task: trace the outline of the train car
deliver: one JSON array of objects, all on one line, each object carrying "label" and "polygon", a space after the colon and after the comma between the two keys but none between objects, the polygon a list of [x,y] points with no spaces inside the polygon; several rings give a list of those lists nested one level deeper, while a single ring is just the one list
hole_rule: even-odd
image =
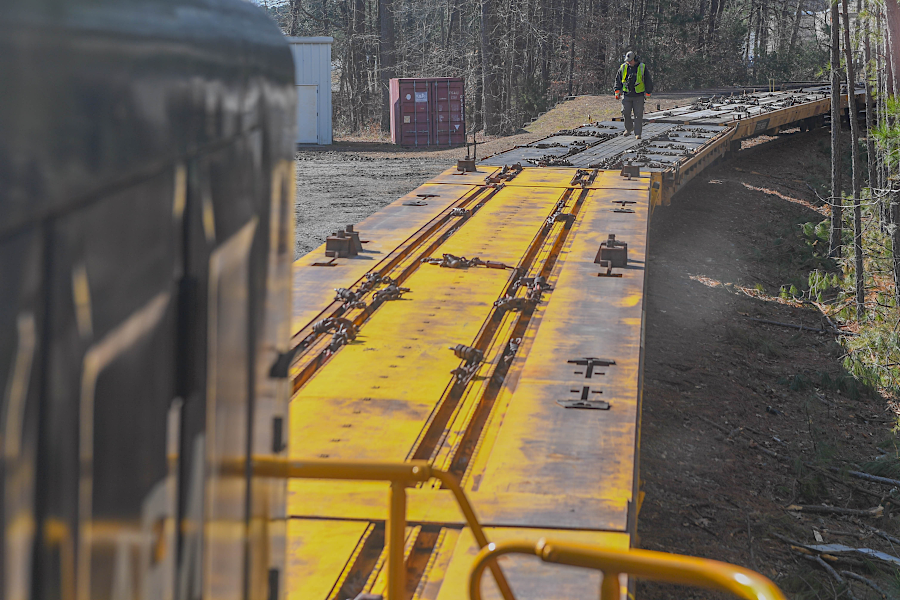
[{"label": "train car", "polygon": [[291,53],[277,26],[256,6],[239,0],[9,0],[0,6],[0,343],[0,417],[3,458],[0,474],[0,598],[6,600],[257,598],[275,600],[284,596],[284,481],[251,476],[247,455],[278,456],[286,447],[286,381],[270,377],[271,366],[287,346],[293,225],[294,80]]},{"label": "train car", "polygon": [[[649,114],[641,139],[625,135],[621,120],[591,123],[449,169],[362,221],[330,235],[324,245],[295,262],[292,332],[291,473],[288,496],[290,597],[335,600],[370,595],[396,600],[449,600],[478,595],[478,577],[491,560],[504,554],[528,554],[533,558],[508,557],[485,578],[485,594],[492,598],[540,600],[596,597],[599,589],[604,600],[632,597],[635,574],[679,573],[656,562],[653,569],[629,570],[627,559],[646,555],[634,549],[641,501],[640,460],[644,311],[648,225],[653,211],[711,163],[740,148],[740,140],[780,128],[816,126],[831,100],[818,88],[707,98],[690,106]],[[359,461],[392,461],[397,470],[365,477]],[[605,574],[568,572],[533,559],[595,568]],[[775,586],[746,591],[751,598],[776,597]],[[749,581],[750,573],[719,574],[723,580]]]},{"label": "train car", "polygon": [[[680,184],[724,152],[734,127],[664,123],[644,144],[623,143],[614,123],[598,123],[482,162],[475,171],[450,169],[355,227],[335,232],[318,251],[293,264],[295,87],[290,51],[279,29],[256,7],[240,0],[13,0],[0,7],[0,81],[14,93],[0,94],[0,502],[0,600],[295,600],[385,596],[390,600],[480,598],[481,571],[491,569],[494,583],[487,593],[507,598],[626,597],[633,589],[628,573],[704,585],[758,599],[782,599],[772,583],[741,568],[631,549],[638,512],[644,265],[650,211]],[[503,559],[503,554],[529,554],[541,561],[601,570],[589,576]]]}]

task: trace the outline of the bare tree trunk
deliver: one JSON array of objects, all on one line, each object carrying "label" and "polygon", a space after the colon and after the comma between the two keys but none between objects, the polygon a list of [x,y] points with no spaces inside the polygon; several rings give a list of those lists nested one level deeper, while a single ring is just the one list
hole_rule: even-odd
[{"label": "bare tree trunk", "polygon": [[389,82],[391,78],[395,78],[396,52],[395,27],[393,4],[393,0],[378,0],[380,33],[379,45],[380,67],[380,82],[382,103],[381,120],[381,129],[385,132],[390,131],[390,120],[391,110]]},{"label": "bare tree trunk", "polygon": [[[867,78],[867,146],[869,157],[870,196],[875,197],[885,188],[882,155],[875,146],[874,133],[876,118],[883,119],[883,87],[884,81],[883,64],[881,48],[876,47],[874,60],[871,51],[871,21],[867,19],[865,34],[865,47],[867,70],[869,74]],[[880,202],[879,210],[880,222],[882,233],[888,233],[891,220],[889,197],[883,197]],[[876,31],[882,32],[882,20],[880,7],[874,6],[871,1],[867,0],[867,9],[876,13]],[[870,78],[874,78],[875,86],[872,91]],[[872,107],[873,96],[876,100]],[[870,11],[869,19],[873,16]]]},{"label": "bare tree trunk", "polygon": [[[887,95],[897,97],[900,84],[900,47],[900,8],[895,0],[884,0],[886,28],[887,32],[884,56]],[[892,189],[890,194],[892,223],[891,233],[893,260],[893,271],[895,290],[895,304],[900,307],[900,193],[891,179],[891,165],[887,164],[885,186]],[[885,115],[889,120],[894,117]]]},{"label": "bare tree trunk", "polygon": [[302,0],[291,0],[290,7],[290,17],[288,31],[288,36],[296,36],[299,34],[300,14],[301,7],[300,4]]},{"label": "bare tree trunk", "polygon": [[459,28],[460,13],[458,0],[447,0],[448,19],[447,34],[446,40],[444,46],[449,50],[453,36],[454,24]]},{"label": "bare tree trunk", "polygon": [[366,65],[365,61],[366,55],[364,46],[365,34],[365,5],[364,0],[350,0],[350,33],[348,46],[350,58],[349,65],[351,69],[350,73],[351,93],[350,103],[353,127],[356,131],[363,127],[368,116],[365,110],[365,77]]},{"label": "bare tree trunk", "polygon": [[495,70],[496,68],[494,52],[494,11],[493,0],[481,0],[481,29],[482,73],[484,98],[483,107],[483,118],[485,134],[493,135],[500,132],[500,116],[498,108],[499,102]]},{"label": "bare tree trunk", "polygon": [[483,78],[478,76],[482,71],[480,51],[476,48],[475,53],[475,62],[476,64],[474,82],[474,117],[472,120],[472,134],[484,128],[484,111],[483,102],[484,98],[483,89]]},{"label": "bare tree trunk", "polygon": [[900,9],[896,0],[884,0],[888,40],[886,56],[889,94],[896,96],[900,95]]},{"label": "bare tree trunk", "polygon": [[764,56],[768,55],[769,26],[768,15],[768,6],[766,0],[762,0],[760,4],[759,37],[759,53]]},{"label": "bare tree trunk", "polygon": [[705,13],[707,2],[701,0],[699,4],[699,12],[696,18],[698,22],[697,33],[697,48],[703,53],[705,42],[705,36],[704,21],[706,20]]},{"label": "bare tree trunk", "polygon": [[[888,124],[887,104],[888,88],[887,71],[889,62],[887,60],[888,36],[884,29],[884,15],[879,5],[877,20],[875,24],[876,29],[881,32],[881,43],[875,55],[875,72],[878,78],[878,117],[880,123]],[[892,147],[888,141],[885,148],[878,149],[878,189],[886,189],[888,185],[888,164],[887,157],[890,153]],[[889,199],[885,199],[887,217],[885,221],[886,225],[892,223]]]},{"label": "bare tree trunk", "polygon": [[629,14],[629,24],[628,43],[629,49],[633,49],[635,44],[635,6],[636,0],[631,0],[631,4]]},{"label": "bare tree trunk", "polygon": [[568,70],[567,95],[571,96],[573,91],[573,84],[575,61],[576,47],[577,18],[578,0],[572,0],[570,17],[571,21],[569,57],[568,62]]},{"label": "bare tree trunk", "polygon": [[[868,175],[868,186],[870,190],[870,199],[875,197],[874,189],[877,187],[876,166],[877,161],[874,140],[874,116],[875,108],[873,100],[874,95],[871,83],[874,65],[872,61],[869,17],[865,21],[864,38],[864,53],[865,63],[864,76],[866,96],[866,132]],[[867,8],[871,3],[867,1]]]},{"label": "bare tree trunk", "polygon": [[[881,7],[876,7],[877,12],[876,23],[876,30],[881,33],[882,41],[876,53],[876,81],[878,93],[877,98],[877,113],[880,123],[885,117],[885,102],[887,91],[885,52],[887,45],[883,27],[883,17]],[[888,147],[878,153],[878,189],[885,189],[887,179],[885,155],[890,151]],[[891,224],[891,216],[888,199],[884,201],[885,209],[885,225]]]},{"label": "bare tree trunk", "polygon": [[637,26],[637,32],[639,36],[643,37],[645,34],[646,3],[646,0],[640,0],[639,16]]},{"label": "bare tree trunk", "polygon": [[609,89],[608,87],[607,74],[605,38],[603,34],[603,29],[607,22],[608,0],[599,0],[599,28],[602,33],[596,37],[598,42],[596,53],[598,60],[598,76],[597,93],[603,94],[607,94]]},{"label": "bare tree trunk", "polygon": [[788,0],[782,0],[782,3],[780,19],[778,19],[777,32],[776,48],[778,52],[784,52],[785,47],[790,43],[786,33],[787,31],[787,25],[789,16],[788,9]]},{"label": "bare tree trunk", "polygon": [[841,102],[840,91],[841,85],[839,45],[840,41],[839,33],[840,24],[837,0],[833,0],[830,11],[831,21],[831,146],[831,231],[829,256],[836,258],[841,257],[842,239],[842,195],[841,144],[840,136],[841,122]]},{"label": "bare tree trunk", "polygon": [[761,3],[757,5],[757,18],[754,36],[755,37],[754,44],[754,66],[753,73],[755,78],[758,68],[757,67],[760,55],[763,53],[764,49],[761,45],[765,17]]},{"label": "bare tree trunk", "polygon": [[[889,27],[881,30],[884,32],[884,50],[883,54],[885,63],[885,89],[886,95],[894,95],[893,62],[891,58],[892,38],[892,33]],[[889,0],[885,0],[886,6]]]},{"label": "bare tree trunk", "polygon": [[802,12],[803,0],[798,0],[797,6],[794,18],[793,27],[789,45],[789,52],[793,53],[798,37],[802,16]]},{"label": "bare tree trunk", "polygon": [[844,42],[844,50],[847,78],[848,108],[851,136],[852,178],[853,192],[854,237],[856,308],[856,316],[858,321],[862,321],[865,316],[865,278],[862,241],[861,205],[862,200],[861,185],[861,173],[859,151],[859,129],[855,90],[855,77],[853,59],[853,49],[851,44],[848,0],[843,0]]},{"label": "bare tree trunk", "polygon": [[710,4],[707,27],[707,44],[712,44],[716,30],[716,24],[718,15],[724,0],[710,0]]},{"label": "bare tree trunk", "polygon": [[754,0],[751,0],[747,20],[747,32],[744,57],[745,62],[749,61],[751,53],[751,35],[753,24],[753,16],[755,8]]}]

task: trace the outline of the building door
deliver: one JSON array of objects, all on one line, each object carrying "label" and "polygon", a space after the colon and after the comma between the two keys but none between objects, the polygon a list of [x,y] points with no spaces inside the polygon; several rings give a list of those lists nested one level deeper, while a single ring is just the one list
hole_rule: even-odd
[{"label": "building door", "polygon": [[317,107],[318,99],[318,85],[296,85],[298,100],[297,106],[298,116],[298,120],[297,143],[312,144],[318,143],[318,133],[317,129],[318,119],[318,111]]}]

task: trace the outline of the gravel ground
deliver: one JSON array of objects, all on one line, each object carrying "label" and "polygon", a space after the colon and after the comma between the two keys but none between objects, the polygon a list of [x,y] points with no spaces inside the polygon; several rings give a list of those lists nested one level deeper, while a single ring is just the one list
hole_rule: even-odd
[{"label": "gravel ground", "polygon": [[321,245],[330,233],[348,224],[355,224],[444,170],[451,165],[449,161],[430,158],[412,159],[383,158],[378,160],[354,153],[326,152],[299,152],[297,158],[297,189],[295,259]]}]

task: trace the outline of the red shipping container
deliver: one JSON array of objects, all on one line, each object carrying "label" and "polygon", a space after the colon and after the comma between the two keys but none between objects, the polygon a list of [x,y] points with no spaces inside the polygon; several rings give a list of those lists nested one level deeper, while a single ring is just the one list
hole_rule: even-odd
[{"label": "red shipping container", "polygon": [[406,146],[452,146],[464,144],[466,140],[465,127],[465,86],[462,78],[396,78],[390,80],[391,124],[392,143]]}]

